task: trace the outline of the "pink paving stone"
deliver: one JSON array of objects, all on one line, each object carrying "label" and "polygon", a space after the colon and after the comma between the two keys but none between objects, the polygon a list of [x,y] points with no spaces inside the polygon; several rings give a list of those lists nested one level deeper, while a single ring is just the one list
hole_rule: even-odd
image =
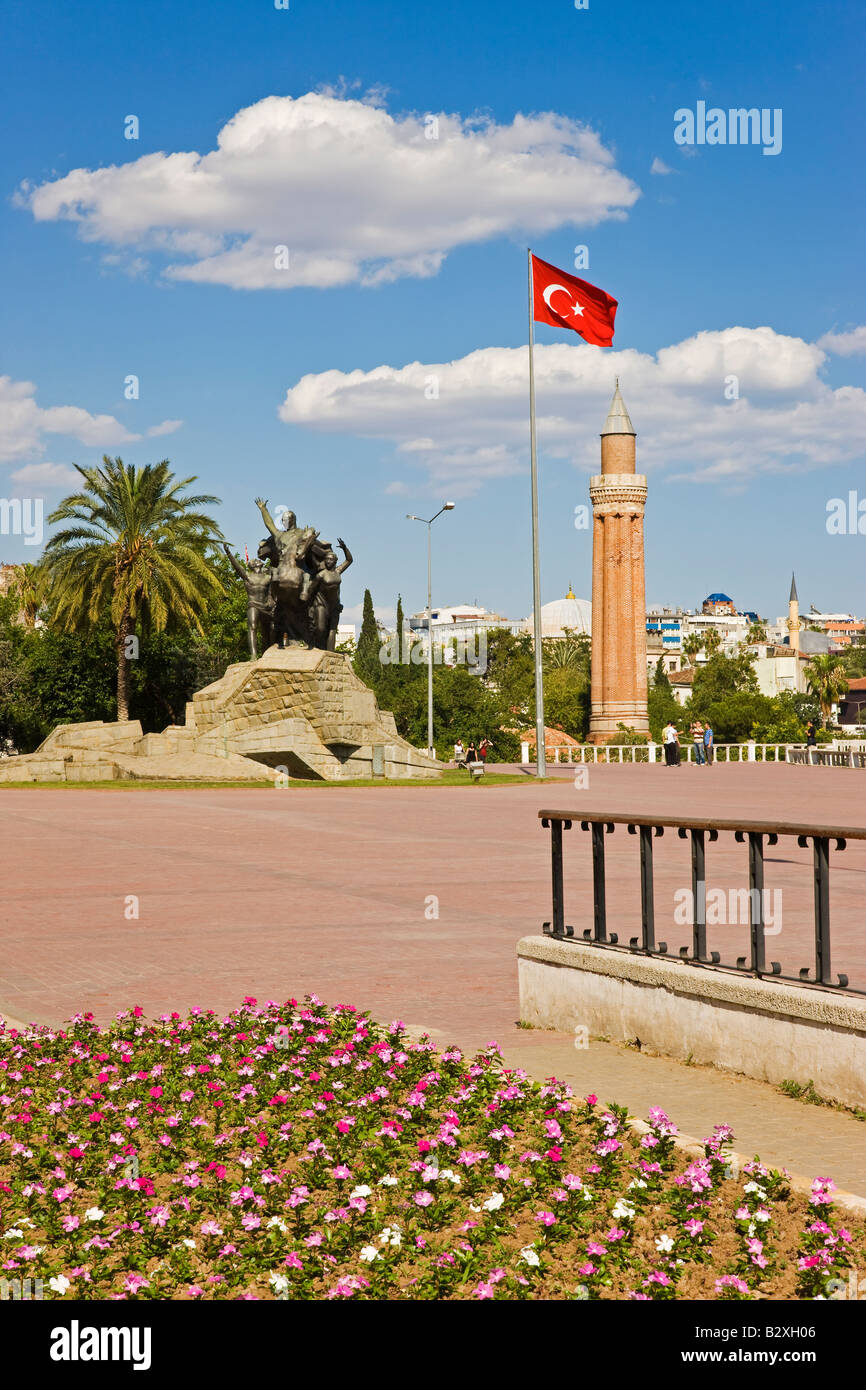
[{"label": "pink paving stone", "polygon": [[[866,771],[751,764],[707,768],[590,767],[588,788],[578,791],[566,775],[540,785],[524,777],[507,786],[185,790],[0,790],[3,877],[0,883],[0,1009],[17,1019],[57,1024],[83,1008],[103,1019],[136,1002],[150,1015],[197,1004],[225,1012],[248,994],[279,1000],[309,992],[429,1028],[468,1047],[507,1033],[518,1016],[515,942],[550,917],[549,838],[537,819],[537,808],[771,819],[866,828]],[[782,889],[782,930],[768,939],[768,953],[788,974],[813,961],[811,852],[784,838],[766,853],[766,887]],[[833,967],[866,990],[866,843],[851,842],[843,853],[831,850]],[[637,841],[620,826],[608,839],[609,928],[623,941],[639,932]],[[671,926],[675,891],[690,884],[689,847],[669,831],[656,844],[656,934],[675,952],[690,930]],[[567,917],[578,935],[591,921],[590,838],[576,826],[565,837]],[[707,848],[708,886],[746,887],[747,849],[726,836]],[[728,962],[747,951],[748,927],[709,927],[708,942]],[[138,920],[123,915],[129,894],[139,897]],[[432,896],[438,899],[438,919],[429,916]]]}]

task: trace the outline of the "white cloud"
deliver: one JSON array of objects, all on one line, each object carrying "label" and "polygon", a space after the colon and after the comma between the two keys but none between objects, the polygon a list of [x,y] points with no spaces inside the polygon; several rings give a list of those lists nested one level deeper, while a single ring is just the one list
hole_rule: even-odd
[{"label": "white cloud", "polygon": [[44,408],[37,405],[35,383],[25,381],[14,381],[8,376],[0,376],[0,464],[44,452],[44,434],[68,435],[86,446],[108,448],[140,439],[140,435],[129,432],[115,417],[106,414],[94,415],[79,406],[56,406]]},{"label": "white cloud", "polygon": [[[734,328],[706,331],[650,355],[631,349],[616,351],[563,343],[535,347],[538,438],[544,452],[591,473],[598,468],[599,435],[617,373],[637,432],[640,470],[693,481],[745,482],[759,472],[796,472],[847,462],[861,456],[866,429],[866,391],[851,386],[830,389],[819,375],[826,358],[820,346],[764,328]],[[370,371],[329,371],[305,376],[289,389],[279,412],[284,422],[319,430],[389,440],[406,477],[416,468],[426,468],[431,484],[465,496],[489,480],[525,471],[528,454],[527,348],[488,347],[449,363],[412,363],[402,367],[379,366]],[[433,375],[438,380],[438,398],[429,400],[424,390]]]},{"label": "white cloud", "polygon": [[842,333],[828,332],[818,339],[818,346],[830,353],[841,356],[851,356],[866,353],[866,326],[859,326]]},{"label": "white cloud", "polygon": [[47,462],[27,464],[11,473],[9,478],[18,491],[28,488],[38,491],[45,489],[74,487],[82,482],[80,475],[71,466]]},{"label": "white cloud", "polygon": [[[517,114],[510,125],[453,114],[392,116],[380,104],[312,91],[300,97],[270,96],[240,111],[219,131],[216,150],[149,154],[127,164],[92,170],[81,168],[38,186],[23,184],[15,199],[38,219],[74,221],[83,240],[109,245],[113,264],[123,264],[118,249],[168,257],[167,277],[248,289],[373,285],[403,277],[433,276],[453,248],[516,232],[543,234],[561,226],[593,226],[606,219],[623,217],[639,196],[639,188],[615,168],[613,156],[594,131],[557,113]],[[288,269],[276,268],[275,247],[288,247]]]},{"label": "white cloud", "polygon": [[180,419],[167,419],[159,424],[148,428],[145,432],[148,437],[153,437],[164,436],[175,432],[182,427],[184,421]]},{"label": "white cloud", "polygon": [[659,157],[654,157],[650,169],[651,175],[668,175],[674,172],[672,168],[665,163]]}]

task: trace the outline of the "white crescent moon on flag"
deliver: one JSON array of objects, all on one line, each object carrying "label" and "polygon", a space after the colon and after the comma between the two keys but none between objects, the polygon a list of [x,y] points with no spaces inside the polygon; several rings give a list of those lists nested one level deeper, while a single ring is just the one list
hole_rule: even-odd
[{"label": "white crescent moon on flag", "polygon": [[565,316],[553,309],[550,303],[550,298],[554,292],[561,291],[570,297],[570,293],[566,286],[559,284],[554,284],[546,287],[543,293],[543,298],[546,305],[551,312],[556,313],[560,318]]}]

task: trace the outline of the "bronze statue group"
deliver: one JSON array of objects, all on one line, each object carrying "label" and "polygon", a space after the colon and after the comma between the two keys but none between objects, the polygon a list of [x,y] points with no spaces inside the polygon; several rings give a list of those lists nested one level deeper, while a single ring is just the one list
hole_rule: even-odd
[{"label": "bronze statue group", "polygon": [[261,633],[263,650],[275,643],[282,648],[296,641],[312,648],[334,651],[339,617],[341,576],[352,562],[352,555],[341,538],[336,541],[345,558],[340,564],[331,543],[321,541],[318,532],[310,527],[298,528],[295,512],[285,511],[282,528],[278,527],[268,510],[268,501],[257,497],[256,501],[269,534],[259,545],[256,558],[246,567],[239,562],[227,544],[223,547],[235,571],[245,586],[248,598],[247,615],[248,638],[251,657],[257,658],[257,636]]}]

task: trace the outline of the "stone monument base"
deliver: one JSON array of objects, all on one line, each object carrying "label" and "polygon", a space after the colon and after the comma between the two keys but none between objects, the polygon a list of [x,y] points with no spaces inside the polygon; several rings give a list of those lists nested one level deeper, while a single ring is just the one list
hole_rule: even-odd
[{"label": "stone monument base", "polygon": [[221,679],[197,692],[187,705],[185,726],[170,726],[161,733],[143,735],[139,721],[59,725],[34,753],[0,760],[0,783],[16,781],[54,782],[153,778],[183,781],[273,781],[275,773],[297,778],[336,781],[373,777],[414,779],[440,775],[446,765],[429,758],[398,735],[392,714],[379,710],[374,693],[357,677],[346,655],[297,646],[284,649],[271,647],[257,660],[230,665]]}]

